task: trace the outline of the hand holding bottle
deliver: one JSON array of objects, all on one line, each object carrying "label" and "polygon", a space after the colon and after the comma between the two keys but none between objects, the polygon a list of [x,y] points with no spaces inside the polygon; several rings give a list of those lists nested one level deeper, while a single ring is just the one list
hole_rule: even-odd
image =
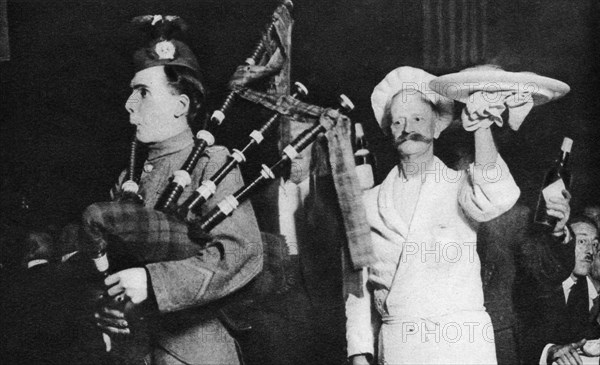
[{"label": "hand holding bottle", "polygon": [[125,300],[129,300],[134,304],[140,304],[148,298],[148,281],[146,271],[144,268],[132,268],[120,271],[107,277],[104,282],[108,289],[107,293],[111,297],[121,298],[123,295]]},{"label": "hand holding bottle", "polygon": [[571,194],[566,190],[562,190],[562,197],[551,197],[546,205],[546,214],[557,219],[556,223],[552,232],[556,234],[563,232],[569,219],[570,215],[570,207],[569,203],[571,198]]},{"label": "hand holding bottle", "polygon": [[[561,149],[561,153],[554,166],[546,173],[541,191],[538,198],[538,202],[534,218],[534,222],[546,226],[555,228],[562,225],[560,229],[564,228],[566,221],[560,211],[561,208],[556,206],[556,204],[563,205],[562,196],[570,200],[570,194],[568,198],[564,196],[564,192],[570,188],[571,176],[568,166],[568,161],[572,146],[574,140],[564,137]],[[559,210],[553,209],[558,208]]]}]

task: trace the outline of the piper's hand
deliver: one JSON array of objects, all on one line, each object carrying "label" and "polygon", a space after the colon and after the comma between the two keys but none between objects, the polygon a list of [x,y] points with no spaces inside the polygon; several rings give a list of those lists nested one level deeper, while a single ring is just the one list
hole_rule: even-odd
[{"label": "piper's hand", "polygon": [[104,282],[108,288],[108,295],[118,301],[131,301],[134,305],[138,305],[148,298],[147,274],[144,268],[132,268],[130,269],[123,270],[107,277]]},{"label": "piper's hand", "polygon": [[589,357],[596,357],[600,356],[600,339],[596,339],[592,340],[588,340],[584,346],[582,348],[584,356],[585,355]]},{"label": "piper's hand", "polygon": [[105,306],[99,310],[99,312],[95,313],[96,323],[101,329],[105,333],[111,335],[128,335],[131,333],[128,322],[125,317],[125,310],[122,305],[121,308],[114,307],[110,306]]},{"label": "piper's hand", "polygon": [[554,197],[550,198],[546,205],[547,209],[547,214],[554,217],[559,218],[554,228],[553,233],[557,234],[563,232],[568,221],[570,216],[570,207],[569,203],[571,198],[571,194],[567,190],[563,190],[562,193],[563,197]]},{"label": "piper's hand", "polygon": [[549,348],[548,352],[547,363],[551,364],[555,363],[559,365],[583,365],[582,361],[577,351],[579,349],[585,345],[586,341],[587,340],[583,339],[578,342],[565,345],[554,345]]}]

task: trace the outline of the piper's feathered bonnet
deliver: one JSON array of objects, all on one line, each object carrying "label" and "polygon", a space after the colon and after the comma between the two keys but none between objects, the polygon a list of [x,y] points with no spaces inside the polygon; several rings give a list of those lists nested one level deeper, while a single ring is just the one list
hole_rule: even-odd
[{"label": "piper's feathered bonnet", "polygon": [[175,65],[187,67],[198,73],[199,73],[199,65],[196,58],[190,48],[183,42],[173,38],[179,32],[183,32],[187,29],[187,25],[179,16],[165,15],[146,15],[136,17],[131,21],[143,30],[149,33],[152,39],[147,47],[142,48],[136,51],[134,55],[135,72],[152,67],[166,65]]}]

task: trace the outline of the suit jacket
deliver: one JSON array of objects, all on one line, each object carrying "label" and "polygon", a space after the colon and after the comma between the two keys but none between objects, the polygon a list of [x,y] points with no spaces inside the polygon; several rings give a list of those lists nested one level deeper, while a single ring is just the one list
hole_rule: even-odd
[{"label": "suit jacket", "polygon": [[491,317],[494,328],[498,362],[500,365],[517,363],[518,356],[515,337],[517,333],[517,316],[515,312],[515,304],[520,308],[523,316],[527,317],[526,309],[531,308],[538,308],[537,303],[531,303],[532,299],[527,293],[554,288],[570,275],[574,264],[574,243],[563,244],[548,232],[533,229],[531,209],[517,204],[507,212],[488,222],[482,223],[478,230],[477,251],[481,261],[481,271],[484,294],[484,304]]},{"label": "suit jacket", "polygon": [[[246,336],[240,339],[246,364],[295,364],[341,364],[345,361],[344,314],[342,287],[341,249],[345,241],[345,233],[337,200],[337,196],[331,175],[321,176],[311,173],[309,193],[304,202],[305,222],[304,229],[297,232],[298,240],[298,257],[291,261],[285,269],[289,287],[286,293],[272,295],[250,304],[246,313],[253,328]],[[279,188],[280,180],[276,180],[251,199],[261,231],[277,235],[281,233],[279,227]]]},{"label": "suit jacket", "polygon": [[[328,306],[341,303],[341,249],[345,241],[345,232],[336,198],[337,194],[330,175],[319,177],[311,174],[310,191],[304,203],[304,209],[306,217],[306,225],[304,230],[298,232],[299,265],[303,283],[312,301],[317,305]],[[271,184],[256,197],[252,201],[261,231],[280,234],[279,225],[279,179]]]},{"label": "suit jacket", "polygon": [[[539,360],[545,346],[550,343],[560,345],[576,342],[583,338],[590,339],[596,339],[600,337],[600,327],[591,317],[589,312],[586,313],[584,318],[573,318],[568,310],[562,285],[561,283],[548,290],[539,292],[537,296],[536,310],[530,316],[527,328],[525,328],[524,333],[523,359],[525,364],[538,363]],[[588,298],[587,283],[585,283],[586,300]],[[574,295],[572,291],[570,295]]]}]

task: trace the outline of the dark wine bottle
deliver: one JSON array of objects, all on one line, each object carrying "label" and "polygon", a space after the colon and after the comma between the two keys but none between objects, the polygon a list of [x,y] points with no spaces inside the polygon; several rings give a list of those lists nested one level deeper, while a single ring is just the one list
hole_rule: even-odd
[{"label": "dark wine bottle", "polygon": [[354,151],[356,170],[362,190],[370,189],[374,186],[373,165],[373,159],[368,147],[368,145],[364,135],[363,126],[359,123],[355,123],[355,153]]},{"label": "dark wine bottle", "polygon": [[563,189],[569,190],[571,181],[571,175],[568,166],[568,162],[573,142],[572,139],[565,137],[562,143],[560,156],[556,161],[554,165],[545,175],[543,184],[539,196],[534,218],[535,223],[551,227],[553,228],[557,222],[557,218],[547,214],[546,202],[552,197],[561,197]]}]

